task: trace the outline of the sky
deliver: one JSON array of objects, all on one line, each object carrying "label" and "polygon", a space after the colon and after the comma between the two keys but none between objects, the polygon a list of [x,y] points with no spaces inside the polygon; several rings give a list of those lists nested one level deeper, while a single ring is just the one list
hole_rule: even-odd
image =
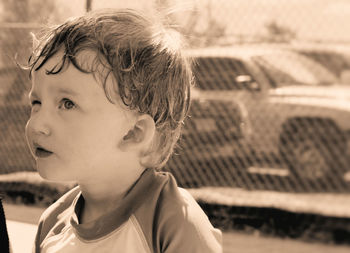
[{"label": "sky", "polygon": [[[264,26],[271,21],[276,21],[280,24],[288,27],[295,31],[300,39],[305,40],[350,41],[350,0],[167,0],[183,7],[197,9],[200,14],[198,26],[202,27],[206,26],[206,20],[209,14],[216,18],[218,23],[226,27],[226,33],[230,35],[259,34],[264,33]],[[108,7],[126,7],[139,9],[148,11],[152,8],[153,0],[130,0],[126,1],[116,0],[93,0],[93,9]],[[85,0],[55,0],[64,10],[62,17],[64,19],[72,15],[79,15],[85,12]],[[183,11],[181,22],[186,22],[192,13],[188,11]]]}]

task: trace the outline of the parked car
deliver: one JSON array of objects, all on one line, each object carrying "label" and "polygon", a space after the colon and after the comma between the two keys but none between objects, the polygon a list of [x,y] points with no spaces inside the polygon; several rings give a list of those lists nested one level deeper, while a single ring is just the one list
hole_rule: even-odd
[{"label": "parked car", "polygon": [[[226,159],[232,158],[231,162],[238,160],[233,157],[244,155],[253,159],[263,156],[278,157],[285,161],[292,175],[302,180],[315,180],[327,178],[341,180],[346,169],[346,155],[350,130],[350,85],[338,84],[339,79],[330,71],[320,64],[307,57],[290,50],[265,47],[241,46],[243,47],[210,48],[189,50],[188,54],[195,58],[196,63],[195,74],[197,86],[193,91],[193,105],[190,112],[191,117],[185,124],[183,148],[180,158],[197,164],[205,158],[208,164],[214,156],[221,157],[221,167],[218,161],[212,163],[206,168],[216,175],[222,173],[214,170],[227,166]],[[233,171],[235,166],[231,166],[230,172],[226,172],[222,175],[228,180],[232,180]],[[202,136],[204,132],[208,134]]]},{"label": "parked car", "polygon": [[302,46],[290,46],[290,49],[298,53],[308,57],[320,64],[329,70],[338,79],[338,83],[350,84],[350,48],[346,47],[340,47],[318,46],[306,46],[300,45]]},{"label": "parked car", "polygon": [[215,92],[207,92],[201,89],[197,86],[191,90],[192,103],[190,109],[189,116],[186,120],[183,129],[182,134],[174,153],[166,165],[165,170],[171,171],[175,176],[179,184],[186,187],[194,187],[214,185],[215,186],[233,186],[243,182],[232,182],[236,175],[237,169],[247,167],[244,160],[238,158],[245,157],[243,149],[240,149],[239,145],[231,145],[237,143],[246,136],[244,122],[244,109],[236,101],[219,96]]}]

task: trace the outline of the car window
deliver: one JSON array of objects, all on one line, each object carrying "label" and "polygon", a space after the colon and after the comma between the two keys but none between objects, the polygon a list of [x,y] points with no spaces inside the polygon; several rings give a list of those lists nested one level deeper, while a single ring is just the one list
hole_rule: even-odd
[{"label": "car window", "polygon": [[299,84],[316,85],[326,85],[333,84],[339,82],[335,75],[322,66],[316,62],[302,55],[294,53],[288,52],[282,53],[278,52],[280,53],[257,56],[252,57],[252,59],[264,72],[273,83],[274,86],[282,86]]},{"label": "car window", "polygon": [[235,90],[244,89],[248,88],[246,83],[235,79],[238,77],[250,77],[250,74],[247,68],[242,61],[235,59],[231,58],[213,57],[199,57],[195,59],[194,73],[197,87],[204,90]]},{"label": "car window", "polygon": [[316,61],[325,67],[338,77],[340,77],[341,73],[346,70],[350,70],[350,61],[349,56],[343,55],[339,53],[335,52],[323,51],[316,51],[299,50],[298,52]]}]

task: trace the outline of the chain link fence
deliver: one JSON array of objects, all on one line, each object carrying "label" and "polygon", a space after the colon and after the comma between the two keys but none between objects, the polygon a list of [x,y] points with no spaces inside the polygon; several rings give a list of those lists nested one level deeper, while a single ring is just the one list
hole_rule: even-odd
[{"label": "chain link fence", "polygon": [[[202,48],[188,51],[196,60],[195,72],[196,86],[193,91],[193,100],[190,116],[187,121],[178,152],[169,163],[170,168],[180,178],[182,183],[192,187],[209,185],[239,187],[294,192],[349,191],[347,176],[349,165],[347,146],[349,134],[349,114],[348,110],[349,86],[339,77],[348,71],[349,61],[345,56],[334,53],[294,47],[274,45],[255,45],[237,46],[218,48]],[[344,61],[345,70],[326,68],[316,57],[325,57],[328,64],[333,58]]]},{"label": "chain link fence", "polygon": [[[179,144],[164,170],[171,171],[177,179],[180,186],[193,189],[205,187],[209,189],[243,189],[249,192],[308,193],[329,193],[346,198],[350,190],[350,172],[349,149],[350,125],[350,40],[345,30],[341,31],[339,26],[343,27],[346,10],[350,11],[350,4],[345,1],[308,1],[271,1],[195,1],[190,7],[182,2],[185,12],[178,11],[171,18],[172,22],[178,22],[191,47],[186,53],[194,58],[194,71],[196,83],[192,90],[192,105]],[[80,15],[88,8],[112,7],[124,7],[117,1],[88,1],[89,6],[79,0],[59,5],[57,1],[49,1],[51,10],[57,8],[57,12],[48,12],[39,0],[11,1],[1,0],[2,11],[7,13],[0,22],[1,61],[0,68],[0,174],[23,171],[34,171],[34,163],[25,144],[24,127],[30,112],[26,97],[30,84],[27,72],[17,67],[14,58],[17,53],[19,62],[23,62],[31,47],[30,31],[37,31],[42,20],[62,21],[66,15]],[[146,8],[163,7],[171,1],[130,1],[130,5],[139,5]],[[38,13],[33,15],[31,4],[38,9]],[[347,206],[337,207],[342,209],[346,214]],[[239,197],[236,193],[223,195]],[[257,193],[256,201],[262,197]],[[323,204],[328,205],[326,196]],[[27,3],[22,6],[18,2]],[[322,195],[318,200],[322,202]]]}]

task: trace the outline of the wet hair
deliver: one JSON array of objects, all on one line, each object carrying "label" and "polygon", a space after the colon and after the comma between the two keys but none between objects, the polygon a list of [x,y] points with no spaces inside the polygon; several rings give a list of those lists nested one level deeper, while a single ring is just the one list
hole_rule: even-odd
[{"label": "wet hair", "polygon": [[[154,120],[156,128],[156,137],[149,154],[156,158],[147,167],[161,168],[168,160],[180,135],[182,125],[190,106],[190,90],[193,80],[191,69],[191,61],[183,53],[183,43],[179,32],[174,27],[163,25],[160,18],[147,17],[140,13],[130,9],[118,10],[105,9],[88,13],[83,16],[68,20],[60,25],[43,30],[38,38],[38,44],[33,50],[28,62],[28,66],[31,74],[43,67],[48,60],[59,52],[64,53],[58,63],[51,69],[46,69],[46,74],[58,74],[71,64],[83,73],[90,73],[99,78],[106,94],[111,103],[116,103],[116,94],[123,103],[129,108],[151,116]],[[94,58],[84,62],[79,55],[87,50],[94,52]],[[112,74],[113,82],[106,81]]]}]

